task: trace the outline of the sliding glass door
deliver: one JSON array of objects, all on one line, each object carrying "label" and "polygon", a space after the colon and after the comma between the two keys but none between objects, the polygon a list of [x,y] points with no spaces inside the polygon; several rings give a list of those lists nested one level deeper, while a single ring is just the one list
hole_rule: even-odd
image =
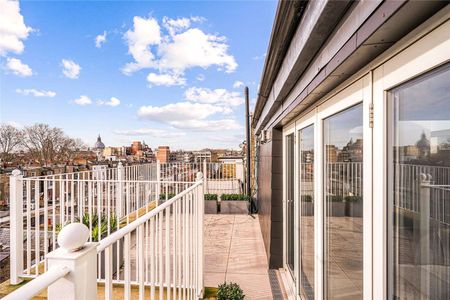
[{"label": "sliding glass door", "polygon": [[363,105],[359,104],[328,117],[323,120],[324,192],[324,274],[324,299],[362,299],[363,293]]},{"label": "sliding glass door", "polygon": [[315,274],[314,269],[315,260],[314,245],[314,223],[315,218],[314,203],[314,176],[314,125],[311,125],[298,131],[299,142],[299,192],[300,214],[300,257],[299,261],[300,265],[300,294],[303,299],[314,299]]},{"label": "sliding glass door", "polygon": [[391,119],[390,129],[391,133],[390,200],[390,208],[389,275],[390,299],[450,299],[450,67],[447,66],[391,90],[388,97]]},{"label": "sliding glass door", "polygon": [[294,238],[295,234],[294,209],[294,194],[295,189],[294,185],[295,181],[295,165],[294,158],[295,160],[294,149],[294,132],[285,137],[286,165],[286,181],[285,216],[286,220],[285,227],[286,246],[285,250],[286,254],[286,264],[287,268],[291,271],[291,274],[294,274]]}]

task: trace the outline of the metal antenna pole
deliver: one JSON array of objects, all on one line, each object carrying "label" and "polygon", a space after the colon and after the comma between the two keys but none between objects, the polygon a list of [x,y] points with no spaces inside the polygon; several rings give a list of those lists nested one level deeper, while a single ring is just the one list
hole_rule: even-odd
[{"label": "metal antenna pole", "polygon": [[246,193],[249,200],[249,212],[250,214],[252,209],[251,204],[251,184],[250,180],[251,176],[251,171],[250,166],[251,168],[250,155],[251,150],[250,137],[250,120],[249,95],[249,91],[248,87],[245,87],[245,95],[246,117],[246,170],[247,168],[246,177]]}]

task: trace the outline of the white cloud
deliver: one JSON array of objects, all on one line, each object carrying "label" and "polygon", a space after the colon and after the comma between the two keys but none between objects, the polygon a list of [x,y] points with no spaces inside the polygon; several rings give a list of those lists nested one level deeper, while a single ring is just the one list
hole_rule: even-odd
[{"label": "white cloud", "polygon": [[[193,22],[201,22],[204,18],[198,17],[171,19],[166,17],[163,18],[162,25],[166,32],[165,35],[157,20],[153,18],[146,19],[139,17],[134,17],[133,29],[126,32],[124,37],[134,61],[127,64],[123,67],[122,71],[128,75],[136,71],[147,68],[159,71],[159,76],[170,74],[175,74],[180,78],[184,78],[184,73],[186,69],[197,67],[206,68],[216,65],[219,69],[229,73],[235,71],[237,64],[234,57],[228,53],[228,47],[225,37],[214,34],[208,34],[199,29],[191,27]],[[156,73],[150,73],[155,78]]]},{"label": "white cloud", "polygon": [[149,73],[147,77],[147,81],[152,85],[161,86],[170,86],[185,85],[186,83],[186,79],[184,76],[177,74],[165,74]]},{"label": "white cloud", "polygon": [[261,54],[263,55],[255,56],[252,58],[255,60],[260,60],[265,58],[266,57],[266,53]]},{"label": "white cloud", "polygon": [[213,120],[209,118],[217,114],[227,114],[231,112],[230,108],[221,106],[204,103],[179,102],[160,106],[143,106],[138,111],[138,116],[143,119],[167,124],[178,129],[187,129],[195,131],[211,131],[230,130],[241,129],[242,127],[235,119],[223,119]]},{"label": "white cloud", "polygon": [[16,89],[17,94],[18,93],[26,96],[31,95],[35,97],[50,97],[52,98],[56,96],[56,92],[52,91],[41,90],[33,89]]},{"label": "white cloud", "polygon": [[241,81],[235,81],[233,84],[233,88],[239,88],[244,86],[244,83]]},{"label": "white cloud", "polygon": [[138,116],[144,119],[162,122],[166,123],[167,122],[184,121],[200,119],[205,119],[214,114],[219,113],[223,113],[227,111],[224,108],[208,104],[185,102],[179,102],[177,103],[173,103],[162,106],[142,106],[138,111]]},{"label": "white cloud", "polygon": [[221,119],[219,120],[196,120],[178,121],[174,121],[170,123],[173,127],[181,129],[187,129],[201,131],[218,131],[233,130],[242,129],[242,127],[236,120],[232,119]]},{"label": "white cloud", "polygon": [[27,77],[33,75],[32,69],[26,64],[22,63],[23,62],[19,59],[15,58],[7,58],[6,67],[7,69],[11,71],[16,75],[23,77]]},{"label": "white cloud", "polygon": [[83,95],[78,98],[72,101],[75,103],[75,104],[83,106],[92,104],[92,101],[88,96],[84,95]]},{"label": "white cloud", "polygon": [[212,90],[207,88],[203,88],[191,87],[185,91],[185,97],[188,101],[202,103],[215,104],[223,106],[238,106],[244,104],[244,99],[239,92],[232,92],[225,89],[216,89]]},{"label": "white cloud", "polygon": [[5,56],[8,52],[12,52],[19,54],[24,51],[24,47],[23,40],[25,40],[33,29],[25,25],[23,16],[20,13],[19,1],[7,0],[0,0],[0,56]]},{"label": "white cloud", "polygon": [[207,34],[197,28],[191,28],[181,33],[177,34],[172,37],[172,41],[160,45],[158,50],[161,55],[159,66],[161,70],[174,70],[183,71],[189,68],[198,67],[207,68],[211,66],[216,65],[223,69],[228,73],[235,71],[237,64],[233,56],[227,54],[228,46],[225,38],[217,35]]},{"label": "white cloud", "polygon": [[128,63],[122,70],[126,75],[144,68],[150,68],[155,66],[154,56],[150,48],[153,45],[157,45],[161,43],[161,36],[160,27],[156,19],[152,18],[147,19],[136,16],[133,19],[133,30],[129,30],[124,34],[124,38],[128,46],[128,50],[136,62]]},{"label": "white cloud", "polygon": [[160,129],[146,128],[140,128],[142,129],[130,130],[115,130],[114,133],[118,135],[133,136],[151,136],[157,138],[173,138],[185,136],[187,134],[184,132],[177,132],[164,130]]},{"label": "white cloud", "polygon": [[204,81],[205,79],[205,75],[203,74],[198,74],[196,77],[197,80],[200,81]]},{"label": "white cloud", "polygon": [[104,31],[103,34],[100,34],[96,36],[95,40],[95,44],[96,48],[101,48],[103,43],[107,42],[106,41],[107,33],[108,32]]},{"label": "white cloud", "polygon": [[97,105],[103,105],[110,106],[114,107],[120,105],[121,101],[117,98],[115,97],[111,97],[110,100],[99,100],[97,101]]},{"label": "white cloud", "polygon": [[81,68],[77,63],[72,60],[64,59],[63,58],[61,63],[63,68],[63,74],[68,78],[73,79],[77,79],[79,76]]}]

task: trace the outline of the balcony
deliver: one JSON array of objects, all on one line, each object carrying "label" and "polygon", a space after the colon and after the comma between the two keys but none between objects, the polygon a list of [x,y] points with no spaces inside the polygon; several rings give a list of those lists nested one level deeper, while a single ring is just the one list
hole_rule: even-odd
[{"label": "balcony", "polygon": [[[214,295],[218,285],[226,281],[238,282],[250,299],[271,299],[271,287],[269,282],[267,260],[257,217],[245,215],[204,215],[204,194],[241,193],[243,184],[242,166],[238,164],[204,163],[198,164],[158,163],[130,166],[86,172],[24,178],[16,170],[11,179],[11,282],[3,283],[0,291],[7,299],[40,298],[57,299],[73,294],[74,299],[96,298],[101,299],[185,298],[195,299]],[[83,223],[89,231],[88,240],[83,249],[68,252],[57,236],[67,236],[66,227],[72,223]]]}]

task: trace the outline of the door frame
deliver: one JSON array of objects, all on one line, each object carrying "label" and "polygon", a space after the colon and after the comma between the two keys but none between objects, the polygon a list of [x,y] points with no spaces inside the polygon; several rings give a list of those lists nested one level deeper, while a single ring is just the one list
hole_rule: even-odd
[{"label": "door frame", "polygon": [[325,210],[324,191],[325,185],[324,172],[323,123],[324,119],[347,109],[358,104],[362,103],[363,111],[363,220],[363,299],[370,299],[372,296],[372,255],[373,251],[372,246],[372,209],[373,197],[372,174],[373,158],[372,151],[373,145],[371,121],[370,117],[372,108],[372,73],[368,72],[365,76],[354,82],[319,106],[318,109],[316,127],[319,134],[317,139],[318,162],[318,166],[316,175],[318,179],[318,188],[316,191],[320,206],[319,207],[317,217],[319,224],[319,247],[315,250],[320,264],[318,271],[318,278],[319,284],[316,290],[316,299],[324,299],[325,295],[326,274],[325,273],[325,230],[326,226],[325,221]]},{"label": "door frame", "polygon": [[389,120],[391,116],[388,107],[388,92],[398,86],[414,79],[445,64],[450,63],[448,52],[450,48],[450,21],[446,21],[424,35],[412,44],[373,70],[373,96],[375,100],[373,112],[374,116],[374,128],[373,132],[374,154],[373,158],[375,162],[373,170],[373,198],[379,200],[373,203],[373,239],[378,242],[373,244],[373,299],[390,299],[392,290],[389,275],[390,234],[392,219],[387,217],[390,212],[390,184],[392,160],[389,154],[392,146],[389,139],[391,135]]},{"label": "door frame", "polygon": [[287,176],[287,151],[286,138],[292,134],[294,138],[293,142],[294,142],[294,189],[294,209],[294,253],[296,248],[297,250],[298,241],[295,237],[296,229],[298,225],[297,218],[296,200],[297,188],[296,180],[297,181],[296,162],[297,160],[296,155],[296,140],[295,123],[294,123],[283,129],[282,140],[283,147],[282,151],[283,163],[283,267],[285,275],[285,284],[287,284],[286,289],[289,299],[295,297],[296,287],[296,274],[297,258],[295,254],[294,257],[294,270],[290,270],[287,264],[287,224]]}]

